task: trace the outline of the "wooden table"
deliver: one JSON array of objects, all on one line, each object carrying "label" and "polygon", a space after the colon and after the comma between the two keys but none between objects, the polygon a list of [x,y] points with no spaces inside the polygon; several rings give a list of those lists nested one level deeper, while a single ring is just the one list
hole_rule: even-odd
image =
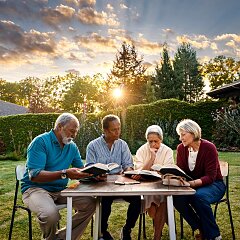
[{"label": "wooden table", "polygon": [[118,177],[118,175],[108,175],[107,181],[103,182],[91,183],[82,183],[74,189],[67,188],[61,192],[61,195],[67,197],[67,226],[66,239],[71,240],[72,218],[72,197],[81,196],[95,196],[97,199],[96,211],[95,216],[95,224],[93,236],[93,240],[98,240],[101,233],[100,225],[101,217],[101,196],[119,196],[152,195],[165,195],[167,198],[168,222],[169,232],[169,236],[170,240],[175,240],[176,238],[175,226],[174,213],[173,200],[172,195],[190,195],[195,193],[195,190],[188,187],[184,187],[164,186],[161,180],[142,182],[140,184],[126,185],[117,185],[113,183]]}]

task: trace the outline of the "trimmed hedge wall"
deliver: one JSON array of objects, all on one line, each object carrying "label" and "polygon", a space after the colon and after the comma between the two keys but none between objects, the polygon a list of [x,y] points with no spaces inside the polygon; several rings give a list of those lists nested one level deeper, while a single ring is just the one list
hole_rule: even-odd
[{"label": "trimmed hedge wall", "polygon": [[[164,142],[174,149],[179,142],[175,129],[177,124],[181,119],[190,118],[198,122],[202,129],[203,134],[203,138],[211,140],[214,124],[212,118],[211,113],[223,105],[223,102],[214,102],[210,101],[191,104],[173,99],[167,100],[160,100],[154,103],[131,106],[125,110],[117,109],[112,112],[120,117],[122,122],[122,138],[128,142],[131,152],[134,154],[138,147],[146,141],[144,136],[146,128],[150,125],[157,124],[162,127],[164,134]],[[59,114],[53,113],[49,114],[29,114],[0,117],[0,139],[5,145],[5,152],[9,152],[13,151],[24,154],[28,145],[34,137],[53,128],[55,121]],[[85,158],[86,145],[93,139],[97,137],[101,134],[101,118],[111,112],[104,112],[100,114],[88,114],[86,117],[81,114],[75,114],[80,122],[80,130],[76,140],[83,158]]]},{"label": "trimmed hedge wall", "polygon": [[213,121],[212,114],[217,109],[223,105],[223,102],[210,101],[200,102],[192,104],[174,99],[169,99],[167,100],[160,100],[156,102],[146,105],[145,104],[132,106],[127,109],[126,113],[124,133],[124,139],[126,139],[132,152],[135,153],[136,151],[146,140],[144,135],[147,127],[150,125],[156,124],[160,125],[163,130],[163,140],[166,144],[175,149],[179,142],[179,138],[175,130],[178,122],[183,119],[189,118],[195,121],[199,124],[202,129],[202,137],[212,141],[212,131],[215,125]]}]

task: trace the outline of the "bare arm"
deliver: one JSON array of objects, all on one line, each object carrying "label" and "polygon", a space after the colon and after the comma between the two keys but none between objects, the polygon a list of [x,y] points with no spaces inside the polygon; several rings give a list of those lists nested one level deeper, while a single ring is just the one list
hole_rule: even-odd
[{"label": "bare arm", "polygon": [[[50,182],[56,180],[61,179],[61,177],[62,171],[54,171],[54,172],[42,170],[36,177],[32,177],[31,181],[32,180],[34,182]],[[66,170],[67,177],[71,179],[78,179],[86,177],[91,176],[90,174],[79,171],[79,169],[77,168],[70,168]]]},{"label": "bare arm", "polygon": [[190,185],[190,187],[195,188],[202,186],[202,180],[201,179],[197,179],[195,180],[189,181]]}]

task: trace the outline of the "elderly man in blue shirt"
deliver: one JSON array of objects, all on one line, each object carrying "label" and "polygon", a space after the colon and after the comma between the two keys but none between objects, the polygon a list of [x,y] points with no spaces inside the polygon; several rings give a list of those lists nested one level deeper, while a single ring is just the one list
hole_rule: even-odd
[{"label": "elderly man in blue shirt", "polygon": [[[103,135],[94,140],[89,143],[87,147],[86,158],[86,166],[96,163],[102,163],[106,164],[114,162],[118,164],[119,168],[111,171],[110,174],[118,174],[128,170],[133,170],[133,162],[131,153],[128,146],[126,142],[119,138],[121,131],[121,126],[119,117],[114,115],[106,115],[102,121]],[[131,240],[131,229],[134,227],[140,213],[141,205],[141,200],[140,196],[113,196],[107,197],[102,197],[102,213],[101,226],[102,238],[105,240],[112,240],[113,238],[107,230],[108,226],[108,219],[111,213],[111,206],[114,199],[118,198],[122,198],[126,201],[130,203],[128,208],[127,215],[126,223],[121,232],[121,239],[126,240]]]},{"label": "elderly man in blue shirt", "polygon": [[[69,113],[62,113],[57,119],[53,130],[42,134],[33,139],[28,148],[27,153],[26,171],[21,184],[21,188],[23,195],[23,201],[30,210],[36,213],[44,239],[48,240],[65,239],[66,233],[65,229],[60,230],[56,235],[56,228],[57,224],[60,219],[60,214],[56,207],[56,204],[65,204],[67,201],[66,197],[61,197],[61,192],[66,186],[68,182],[68,179],[79,179],[89,176],[89,175],[78,170],[84,166],[78,149],[76,145],[72,140],[76,137],[79,127],[79,121],[75,116]],[[72,239],[79,239],[83,233],[95,211],[96,204],[94,197],[73,197],[73,207],[75,208],[76,212],[73,218]]]}]

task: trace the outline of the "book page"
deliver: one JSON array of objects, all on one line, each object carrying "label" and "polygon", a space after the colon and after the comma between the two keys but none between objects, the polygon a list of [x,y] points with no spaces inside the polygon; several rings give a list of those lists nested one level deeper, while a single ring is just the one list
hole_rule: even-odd
[{"label": "book page", "polygon": [[[188,175],[180,168],[177,165],[173,164],[170,164],[162,166],[159,170],[156,171],[158,171],[162,174],[168,174],[166,173],[177,175],[175,176],[180,176],[184,177],[188,180],[192,180],[192,178]],[[153,165],[152,168],[157,169],[157,167]]]},{"label": "book page", "polygon": [[123,185],[134,184],[138,184],[141,182],[124,176],[119,176],[115,182],[115,184]]},{"label": "book page", "polygon": [[108,166],[107,167],[109,171],[113,171],[112,170],[119,167],[119,164],[115,163],[110,163],[106,165]]}]

